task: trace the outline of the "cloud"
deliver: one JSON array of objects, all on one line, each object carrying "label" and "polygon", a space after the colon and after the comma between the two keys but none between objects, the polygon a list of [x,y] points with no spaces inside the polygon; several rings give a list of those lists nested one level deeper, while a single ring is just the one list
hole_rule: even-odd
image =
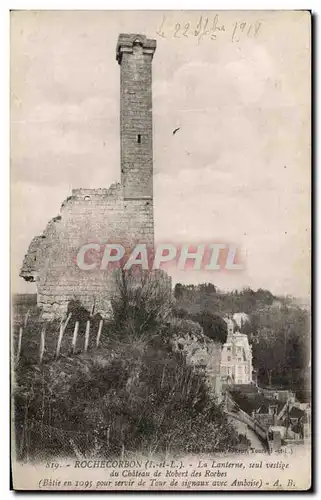
[{"label": "cloud", "polygon": [[12,180],[17,181],[35,182],[44,185],[74,185],[78,186],[87,185],[99,186],[102,181],[105,185],[119,177],[119,155],[116,148],[119,147],[119,120],[118,111],[115,101],[108,99],[89,98],[78,104],[61,105],[45,102],[37,105],[24,115],[24,120],[12,120]]}]

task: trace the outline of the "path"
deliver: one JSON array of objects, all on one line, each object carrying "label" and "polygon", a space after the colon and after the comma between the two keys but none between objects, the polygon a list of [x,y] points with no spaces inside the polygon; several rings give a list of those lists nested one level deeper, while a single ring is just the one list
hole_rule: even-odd
[{"label": "path", "polygon": [[264,446],[261,441],[251,428],[250,429],[247,425],[236,418],[233,418],[233,417],[229,415],[228,417],[228,421],[234,426],[238,433],[243,434],[249,439],[251,443],[251,447],[255,449],[256,450],[264,450]]}]

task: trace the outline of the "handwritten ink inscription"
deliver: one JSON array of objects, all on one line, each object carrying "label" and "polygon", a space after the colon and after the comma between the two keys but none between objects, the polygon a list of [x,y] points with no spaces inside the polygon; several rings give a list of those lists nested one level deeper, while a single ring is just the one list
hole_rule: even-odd
[{"label": "handwritten ink inscription", "polygon": [[179,22],[169,22],[165,14],[156,33],[160,38],[190,38],[194,37],[199,43],[206,38],[213,41],[224,34],[227,35],[232,43],[238,43],[245,37],[257,38],[262,24],[260,21],[251,22],[243,21],[237,21],[230,25],[229,26],[222,23],[219,19],[219,15],[217,14],[212,18],[201,15],[196,23],[190,22],[181,23]]}]

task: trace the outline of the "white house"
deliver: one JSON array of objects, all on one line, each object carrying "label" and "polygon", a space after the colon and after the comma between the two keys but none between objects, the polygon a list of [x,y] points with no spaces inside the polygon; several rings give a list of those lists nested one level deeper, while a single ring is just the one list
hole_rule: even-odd
[{"label": "white house", "polygon": [[252,373],[253,369],[252,364],[252,348],[249,343],[247,335],[239,332],[238,329],[235,331],[233,319],[227,319],[228,333],[226,343],[222,346],[221,363],[221,368],[220,370],[222,383],[237,384],[252,384]]}]

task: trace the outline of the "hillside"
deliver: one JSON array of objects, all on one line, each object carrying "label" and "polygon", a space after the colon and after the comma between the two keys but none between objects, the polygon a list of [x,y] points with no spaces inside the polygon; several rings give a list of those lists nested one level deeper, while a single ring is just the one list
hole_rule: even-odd
[{"label": "hillside", "polygon": [[[96,318],[74,304],[64,338],[59,357],[55,360],[55,350],[59,329],[59,321],[46,324],[45,356],[39,363],[39,342],[42,323],[34,307],[27,320],[20,357],[17,361],[17,342],[14,343],[13,356],[14,375],[13,380],[14,425],[16,438],[16,452],[19,459],[46,459],[50,457],[103,457],[163,454],[176,455],[190,453],[230,451],[247,448],[249,444],[245,436],[239,435],[227,419],[210,386],[202,361],[207,358],[211,361],[216,351],[216,344],[205,336],[199,323],[176,317],[173,308],[171,291],[162,287],[162,283],[144,280],[143,286],[130,288],[125,281],[113,303],[114,318],[108,322],[105,318],[99,346],[89,342],[87,353],[83,348],[84,336],[80,337],[81,343],[75,353],[71,352],[71,341],[75,320],[79,321],[79,332],[84,332],[87,321],[91,321],[92,329],[96,334],[97,322],[101,317]],[[21,313],[22,304],[17,304],[14,324],[15,332],[21,328],[25,320]],[[23,305],[30,304],[24,297]]]},{"label": "hillside", "polygon": [[226,326],[221,319],[227,316],[242,314],[243,319],[240,330],[248,335],[253,348],[253,365],[258,375],[258,380],[261,385],[271,385],[294,389],[300,397],[305,398],[304,394],[310,390],[310,370],[309,365],[311,357],[309,354],[311,333],[310,332],[310,313],[306,303],[291,297],[274,296],[270,291],[261,289],[254,291],[248,288],[239,291],[225,292],[218,289],[212,284],[207,283],[199,285],[183,285],[178,283],[175,287],[176,311],[180,316],[192,319],[202,324],[205,333],[211,338],[223,343],[226,337]]}]

